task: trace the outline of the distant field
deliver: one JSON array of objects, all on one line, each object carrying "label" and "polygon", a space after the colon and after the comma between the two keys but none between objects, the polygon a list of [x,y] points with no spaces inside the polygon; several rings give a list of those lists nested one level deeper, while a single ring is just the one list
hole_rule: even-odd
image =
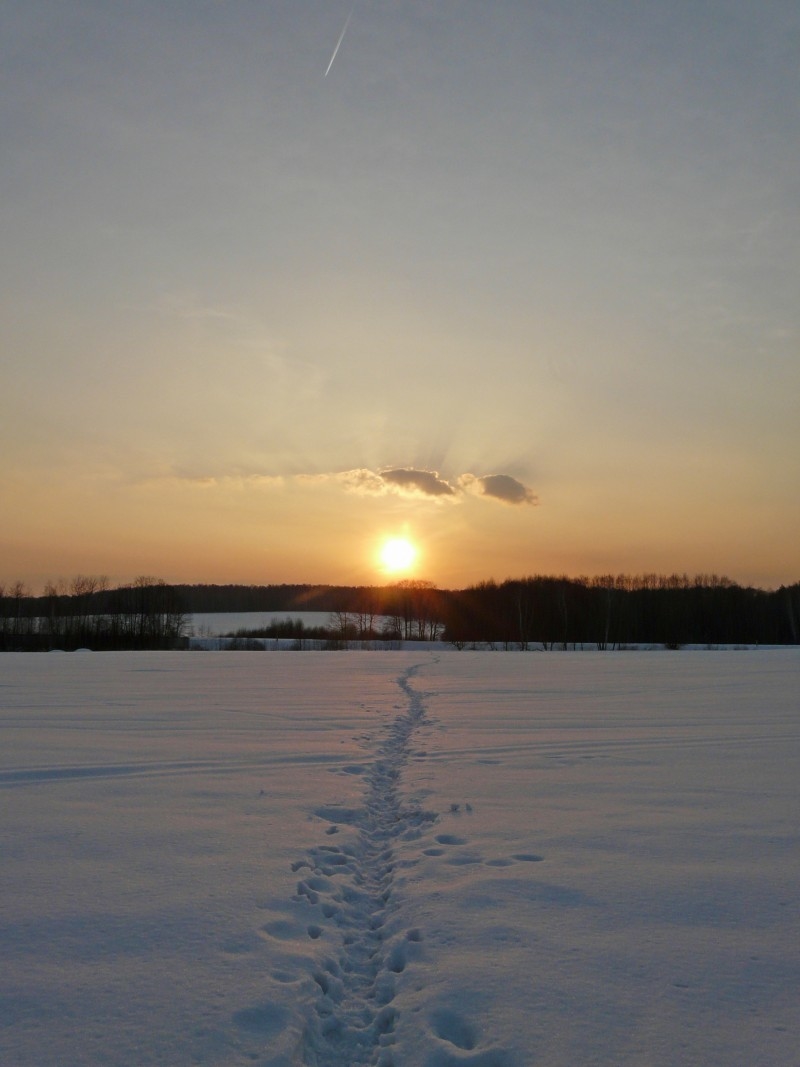
[{"label": "distant field", "polygon": [[250,630],[263,627],[288,619],[301,621],[305,627],[329,626],[331,616],[329,612],[304,612],[282,611],[275,612],[196,613],[188,616],[187,621],[186,634],[194,636],[217,636],[235,633],[242,629]]}]

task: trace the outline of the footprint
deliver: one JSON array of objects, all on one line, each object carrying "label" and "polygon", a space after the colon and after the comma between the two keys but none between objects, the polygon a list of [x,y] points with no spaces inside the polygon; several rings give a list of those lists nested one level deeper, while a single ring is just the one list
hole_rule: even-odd
[{"label": "footprint", "polygon": [[477,864],[482,862],[480,857],[471,854],[461,853],[448,858],[445,862],[449,865],[456,866],[463,866]]},{"label": "footprint", "polygon": [[341,872],[343,870],[352,870],[352,866],[346,856],[326,856],[324,859],[324,865],[319,868],[325,876],[331,876]]},{"label": "footprint", "polygon": [[394,1032],[398,1011],[390,1005],[385,1005],[378,1013],[375,1020],[375,1029],[380,1036]]},{"label": "footprint", "polygon": [[297,938],[301,929],[297,924],[284,920],[275,920],[264,925],[261,929],[267,935],[277,940],[293,940]]},{"label": "footprint", "polygon": [[328,892],[332,889],[332,885],[329,879],[321,875],[314,875],[305,880],[305,884],[312,890],[318,892]]},{"label": "footprint", "polygon": [[387,960],[387,966],[390,971],[396,974],[402,973],[405,969],[407,961],[407,954],[406,945],[402,944],[395,945],[391,951]]},{"label": "footprint", "polygon": [[446,845],[464,845],[468,842],[464,838],[451,834],[438,834],[435,839],[439,844]]},{"label": "footprint", "polygon": [[343,984],[341,980],[323,971],[318,971],[313,974],[313,979],[319,988],[323,996],[328,996],[333,1003],[340,1003],[343,997]]},{"label": "footprint", "polygon": [[330,867],[341,866],[345,866],[350,862],[350,858],[338,850],[329,850],[320,848],[321,855],[319,857],[319,862],[325,864]]},{"label": "footprint", "polygon": [[431,1013],[430,1020],[433,1031],[439,1038],[465,1051],[472,1051],[478,1043],[478,1032],[468,1019],[449,1009],[439,1009]]},{"label": "footprint", "polygon": [[310,888],[306,882],[300,881],[297,885],[297,897],[305,896],[311,904],[317,904],[319,901],[319,896],[317,892]]}]

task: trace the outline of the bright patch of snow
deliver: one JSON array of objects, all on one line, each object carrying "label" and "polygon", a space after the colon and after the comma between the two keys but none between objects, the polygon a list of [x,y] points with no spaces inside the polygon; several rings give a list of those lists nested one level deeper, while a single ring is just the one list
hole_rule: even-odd
[{"label": "bright patch of snow", "polygon": [[0,660],[0,846],[0,1062],[16,1067],[179,1064],[344,1067],[586,1067],[672,1067],[795,1066],[800,1024],[798,779],[800,660],[797,650],[724,655],[446,653],[423,651],[393,653],[5,655]]},{"label": "bright patch of snow", "polygon": [[249,630],[269,627],[271,625],[288,621],[301,622],[305,628],[326,627],[330,626],[331,612],[308,612],[287,610],[289,611],[195,613],[187,616],[186,633],[193,636],[217,636],[235,633],[240,630]]}]

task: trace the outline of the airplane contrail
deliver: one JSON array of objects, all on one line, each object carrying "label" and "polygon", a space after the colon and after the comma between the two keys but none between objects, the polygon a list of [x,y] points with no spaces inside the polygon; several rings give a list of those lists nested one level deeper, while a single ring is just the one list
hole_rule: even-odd
[{"label": "airplane contrail", "polygon": [[349,13],[335,47],[324,76],[327,77],[328,74],[332,66],[345,35],[350,21],[355,10],[356,3],[354,3]]}]

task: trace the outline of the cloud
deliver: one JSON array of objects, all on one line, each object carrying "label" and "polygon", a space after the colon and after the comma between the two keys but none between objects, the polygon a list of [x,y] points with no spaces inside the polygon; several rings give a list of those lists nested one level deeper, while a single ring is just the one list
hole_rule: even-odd
[{"label": "cloud", "polygon": [[464,474],[458,480],[458,485],[466,491],[474,492],[481,496],[489,497],[509,505],[519,505],[523,504],[538,505],[538,498],[528,487],[510,475],[500,474],[477,477],[471,474]]},{"label": "cloud", "polygon": [[381,472],[381,477],[389,485],[409,494],[435,497],[454,496],[456,491],[451,485],[439,477],[438,472],[421,470],[410,468],[398,468]]},{"label": "cloud", "polygon": [[226,490],[237,491],[282,489],[287,482],[284,476],[255,473],[228,473],[222,474],[198,472],[182,468],[174,468],[170,471],[140,478],[140,485],[156,485],[170,483],[178,487],[182,486],[202,490]]},{"label": "cloud", "polygon": [[342,472],[328,477],[332,477],[343,484],[347,490],[359,493],[379,495],[385,492],[386,488],[381,475],[366,468],[360,468]]},{"label": "cloud", "polygon": [[385,495],[390,493],[404,496],[440,499],[448,497],[454,498],[458,495],[456,489],[447,482],[439,477],[438,472],[411,468],[395,468],[376,472],[364,467],[350,470],[314,476],[297,476],[302,480],[308,482],[337,482],[348,491],[368,495]]},{"label": "cloud", "polygon": [[382,496],[390,493],[408,497],[457,502],[465,493],[511,505],[538,505],[538,499],[531,489],[512,476],[504,474],[478,476],[468,473],[461,475],[452,483],[441,477],[438,472],[410,467],[401,467],[374,471],[367,468],[359,468],[341,472],[316,475],[300,475],[295,477],[308,483],[336,482],[348,491],[366,495]]},{"label": "cloud", "polygon": [[174,468],[165,474],[145,481],[171,481],[207,490],[274,490],[283,488],[292,482],[308,486],[338,485],[348,492],[370,496],[397,495],[410,498],[457,502],[467,493],[509,505],[538,505],[538,499],[531,489],[512,476],[504,474],[479,476],[469,473],[462,474],[452,483],[441,477],[439,472],[411,467],[400,467],[374,471],[368,468],[357,468],[344,471],[321,473],[302,473],[291,475],[273,475],[245,472],[213,473]]}]

